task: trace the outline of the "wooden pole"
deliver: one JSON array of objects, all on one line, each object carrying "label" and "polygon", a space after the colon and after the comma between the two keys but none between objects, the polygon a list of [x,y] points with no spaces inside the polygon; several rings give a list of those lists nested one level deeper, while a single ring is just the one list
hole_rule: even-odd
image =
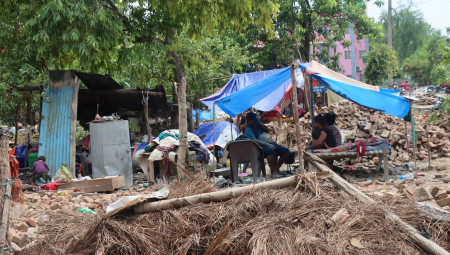
[{"label": "wooden pole", "polygon": [[195,115],[196,121],[196,123],[195,124],[197,129],[199,126],[199,114],[200,113],[196,112],[196,117]]},{"label": "wooden pole", "polygon": [[428,127],[428,123],[426,123],[426,132],[427,142],[428,158],[428,171],[432,170],[431,169],[431,156],[430,143],[429,138]]},{"label": "wooden pole", "polygon": [[[386,217],[396,222],[402,231],[416,244],[428,253],[433,254],[439,255],[446,254],[450,255],[446,250],[434,242],[422,236],[416,229],[405,222],[396,215],[388,210],[384,209]],[[321,171],[326,172],[333,174],[333,177],[329,178],[331,182],[361,202],[375,204],[373,203],[377,203],[369,197],[354,186],[332,171],[330,168],[323,164],[321,159],[317,160],[315,159],[318,157],[307,152],[304,152],[306,162],[307,161],[316,167]]]},{"label": "wooden pole", "polygon": [[294,60],[292,58],[290,68],[291,72],[292,88],[292,104],[294,121],[296,130],[298,155],[299,157],[299,162],[301,173],[305,173],[304,163],[303,158],[303,141],[300,128],[299,119],[298,99],[297,94],[297,85],[295,77],[295,69],[298,68],[298,65],[294,64]]},{"label": "wooden pole", "polygon": [[311,75],[307,75],[309,76],[309,86],[310,106],[311,124],[313,127],[314,123],[314,104],[313,87],[312,77]]},{"label": "wooden pole", "polygon": [[2,248],[7,246],[7,238],[6,240],[9,224],[9,213],[10,209],[11,189],[11,184],[9,183],[11,175],[10,174],[9,158],[8,149],[8,140],[6,136],[0,135],[0,184],[7,184],[0,186],[0,223],[1,221],[0,230],[0,243],[1,254],[5,254],[5,250],[1,249]]},{"label": "wooden pole", "polygon": [[144,91],[142,95],[143,97],[144,106],[143,104],[144,110],[144,112],[145,124],[147,132],[149,145],[153,138],[152,135],[152,130],[149,121],[149,116],[148,112],[149,106],[148,100],[149,102],[149,96],[147,93],[146,96]]},{"label": "wooden pole", "polygon": [[[215,119],[216,121],[215,106],[217,104],[213,103],[212,113],[213,115],[213,155],[215,159],[216,155],[215,140]],[[215,176],[216,165],[214,162],[213,167],[213,176]]]},{"label": "wooden pole", "polygon": [[40,93],[39,109],[39,119],[38,132],[40,133],[41,126],[42,114],[43,101],[43,97],[42,95],[43,91],[41,88]]},{"label": "wooden pole", "polygon": [[[187,81],[184,76],[181,83],[176,83],[176,86],[178,86],[177,92],[178,96],[179,123],[179,129],[180,141],[178,151],[177,153],[179,165],[186,170],[186,160],[188,143],[187,136],[187,120],[186,97],[186,89]],[[178,179],[181,180],[187,178],[183,171],[177,168]]]}]

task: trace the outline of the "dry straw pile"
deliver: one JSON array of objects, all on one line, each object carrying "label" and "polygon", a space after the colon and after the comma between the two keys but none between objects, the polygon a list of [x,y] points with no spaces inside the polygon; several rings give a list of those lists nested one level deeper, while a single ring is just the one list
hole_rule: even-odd
[{"label": "dry straw pile", "polygon": [[[239,197],[222,203],[196,204],[174,210],[169,210],[141,215],[125,215],[109,218],[99,215],[92,215],[68,213],[51,215],[51,220],[41,228],[42,238],[35,246],[23,251],[22,254],[253,254],[257,255],[274,254],[417,254],[424,253],[400,232],[393,221],[386,219],[380,205],[367,205],[359,203],[348,195],[329,185],[322,185],[316,180],[304,178],[302,187],[295,193],[293,187],[277,190],[265,190],[245,194]],[[400,204],[393,201],[382,203],[414,226],[425,228],[431,235],[433,240],[448,250],[450,223],[429,219],[411,204]],[[171,183],[172,197],[186,196],[194,193],[211,191],[212,187],[207,181],[198,179],[187,182]],[[341,208],[346,208],[351,215],[350,219],[342,225],[335,225],[328,229],[325,223]],[[352,245],[350,239],[360,239],[359,248]]]}]

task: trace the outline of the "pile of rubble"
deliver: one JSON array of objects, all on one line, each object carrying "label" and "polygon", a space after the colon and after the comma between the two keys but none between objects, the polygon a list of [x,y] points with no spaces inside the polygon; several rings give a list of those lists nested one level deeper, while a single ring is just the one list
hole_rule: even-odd
[{"label": "pile of rubble", "polygon": [[[323,107],[314,113],[319,114],[324,114],[331,111],[335,112],[337,115],[336,125],[345,136],[345,142],[354,142],[357,140],[372,137],[380,137],[386,139],[390,144],[392,148],[389,158],[394,166],[401,166],[413,160],[413,153],[415,153],[416,159],[422,160],[428,158],[428,145],[433,159],[444,156],[450,156],[450,118],[441,118],[435,122],[437,123],[429,124],[424,115],[415,115],[416,126],[417,146],[413,150],[413,142],[411,134],[411,123],[407,123],[402,119],[391,116],[372,109],[365,108],[348,101],[344,101],[337,104]],[[269,134],[273,140],[282,145],[291,148],[296,148],[296,142],[295,127],[293,123],[283,122],[280,128],[277,123],[270,123],[271,133]],[[309,141],[311,138],[311,122],[310,115],[307,113],[300,121],[301,128],[304,141]],[[379,159],[376,157],[366,162],[369,166],[376,165]],[[426,125],[428,125],[428,133],[427,130]]]},{"label": "pile of rubble", "polygon": [[69,211],[75,212],[81,208],[87,208],[95,212],[104,212],[107,206],[121,197],[139,194],[149,194],[151,190],[141,187],[123,191],[119,191],[110,194],[100,193],[87,193],[71,192],[71,190],[58,191],[24,192],[24,203],[12,202],[10,212],[10,218],[9,239],[15,251],[19,251],[27,246],[35,245],[35,241],[39,239],[38,232],[38,227],[46,223],[49,219],[48,212]]},{"label": "pile of rubble", "polygon": [[432,97],[425,95],[421,95],[416,98],[419,99],[415,101],[414,104],[417,105],[432,105],[436,103],[436,99]]}]

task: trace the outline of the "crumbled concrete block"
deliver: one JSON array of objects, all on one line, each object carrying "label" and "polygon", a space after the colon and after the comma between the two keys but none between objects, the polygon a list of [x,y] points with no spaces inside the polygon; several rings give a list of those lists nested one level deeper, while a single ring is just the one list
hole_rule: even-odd
[{"label": "crumbled concrete block", "polygon": [[431,199],[432,198],[431,194],[424,188],[422,187],[418,189],[413,193],[414,200],[419,202]]}]

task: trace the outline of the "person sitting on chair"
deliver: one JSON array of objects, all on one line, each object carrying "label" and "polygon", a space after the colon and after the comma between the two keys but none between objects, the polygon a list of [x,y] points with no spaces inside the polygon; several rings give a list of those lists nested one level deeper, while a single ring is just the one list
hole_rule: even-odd
[{"label": "person sitting on chair", "polygon": [[[290,155],[290,151],[285,147],[279,145],[275,142],[272,141],[266,136],[262,133],[269,131],[269,128],[260,121],[257,117],[255,113],[251,112],[246,115],[246,126],[244,134],[247,138],[254,141],[261,146],[265,157],[266,157],[270,168],[272,177],[278,177],[285,174],[280,171],[280,168],[284,162],[288,159]],[[260,136],[265,138],[264,139],[259,139]],[[277,156],[279,158],[277,161]]]}]

